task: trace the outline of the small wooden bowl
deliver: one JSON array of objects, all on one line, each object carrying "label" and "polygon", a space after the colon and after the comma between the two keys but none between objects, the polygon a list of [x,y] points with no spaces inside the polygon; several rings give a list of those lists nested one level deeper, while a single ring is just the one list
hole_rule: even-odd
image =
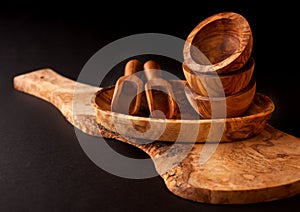
[{"label": "small wooden bowl", "polygon": [[244,66],[250,57],[252,51],[253,39],[251,29],[247,20],[239,14],[231,12],[226,12],[222,13],[216,14],[207,18],[195,27],[188,36],[185,43],[183,52],[184,56],[184,61],[193,71],[204,72],[216,72],[219,74],[235,71]]},{"label": "small wooden bowl", "polygon": [[[185,91],[186,95],[189,102],[194,109],[201,117],[205,119],[218,118],[232,118],[242,116],[244,112],[248,109],[252,102],[256,92],[256,82],[254,78],[252,79],[247,87],[241,91],[235,94],[229,96],[223,97],[213,97],[211,98],[200,95],[191,90],[188,84],[186,82]],[[212,106],[214,109],[214,111],[211,110]],[[224,107],[226,107],[226,111],[224,111]],[[213,116],[212,112],[214,112]]]},{"label": "small wooden bowl", "polygon": [[229,96],[239,92],[247,87],[253,75],[255,63],[254,59],[250,58],[247,64],[243,67],[237,71],[224,74],[204,74],[197,72],[191,71],[185,63],[183,63],[182,68],[186,79],[191,89],[200,95],[205,96],[215,97],[224,95]]}]

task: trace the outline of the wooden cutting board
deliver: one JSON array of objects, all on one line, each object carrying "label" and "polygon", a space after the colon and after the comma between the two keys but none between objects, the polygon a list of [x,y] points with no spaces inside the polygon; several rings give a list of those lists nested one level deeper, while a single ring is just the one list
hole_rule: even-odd
[{"label": "wooden cutting board", "polygon": [[[204,145],[200,143],[194,144],[191,150],[185,159],[177,161],[177,165],[167,172],[161,174],[167,188],[174,194],[186,199],[204,203],[217,204],[241,204],[262,202],[276,200],[289,197],[300,193],[300,139],[280,131],[267,124],[263,131],[257,136],[241,141],[224,143],[220,143],[216,150],[206,163],[202,164],[199,163],[199,157]],[[91,98],[100,88],[84,84],[80,84],[79,89],[82,96],[74,102],[73,95],[74,89],[76,82],[60,75],[50,69],[43,69],[14,77],[14,87],[18,90],[35,96],[51,103],[61,111],[61,112],[70,123],[84,132],[94,136],[101,136],[109,138],[113,138],[135,146],[147,153],[152,159],[155,165],[156,170],[161,170],[164,166],[165,162],[169,160],[176,161],[185,150],[190,148],[187,143],[180,144],[176,145],[175,154],[163,154],[173,143],[155,142],[148,144],[138,144],[106,129],[96,123],[94,110],[91,110]],[[82,105],[82,109],[80,113],[74,114],[72,104]]]}]

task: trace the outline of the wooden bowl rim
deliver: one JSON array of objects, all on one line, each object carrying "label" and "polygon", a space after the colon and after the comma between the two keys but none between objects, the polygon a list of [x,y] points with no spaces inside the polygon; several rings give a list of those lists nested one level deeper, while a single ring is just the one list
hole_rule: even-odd
[{"label": "wooden bowl rim", "polygon": [[[190,87],[187,82],[185,85],[185,89],[186,87],[185,93],[189,95],[192,95],[195,100],[198,101],[224,101],[224,97],[211,97],[203,96],[199,94],[198,94],[190,88]],[[238,92],[228,96],[225,96],[226,100],[233,99],[245,94],[245,93],[252,92],[256,90],[256,80],[253,76],[252,78],[247,86],[242,90]]]},{"label": "wooden bowl rim", "polygon": [[[206,72],[218,72],[218,70],[223,68],[230,64],[242,54],[246,48],[252,37],[251,27],[250,27],[249,23],[245,17],[238,13],[232,12],[221,12],[223,13],[218,13],[211,16],[207,18],[202,21],[191,31],[186,40],[184,46],[184,60],[193,66],[200,67],[205,67],[209,68],[205,70],[212,70]],[[210,24],[215,21],[222,20],[222,19],[226,19],[235,21],[239,20],[238,23],[239,24],[244,26],[243,29],[242,37],[238,36],[238,39],[241,41],[239,46],[230,56],[219,62],[214,64],[209,64],[205,65],[195,62],[191,55],[191,50],[190,52],[191,47],[196,35],[206,26]],[[204,72],[197,70],[196,70],[194,70],[202,73]],[[243,41],[247,41],[248,42],[243,42]]]},{"label": "wooden bowl rim", "polygon": [[226,73],[218,74],[219,73],[204,72],[192,71],[185,62],[182,63],[182,67],[183,71],[189,73],[189,74],[205,78],[216,78],[225,79],[231,77],[235,75],[241,75],[248,72],[254,72],[255,64],[255,59],[252,57],[250,57],[246,64],[241,68],[235,71],[230,72]]}]

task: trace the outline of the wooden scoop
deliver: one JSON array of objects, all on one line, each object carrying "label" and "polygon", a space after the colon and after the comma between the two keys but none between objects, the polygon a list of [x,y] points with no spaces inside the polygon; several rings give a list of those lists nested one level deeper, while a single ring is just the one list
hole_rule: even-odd
[{"label": "wooden scoop", "polygon": [[173,118],[177,115],[178,107],[176,103],[173,91],[171,85],[167,81],[162,78],[162,73],[159,64],[154,61],[150,60],[144,64],[144,71],[147,81],[145,85],[145,90],[149,109],[151,117],[156,118],[165,118],[169,119]]},{"label": "wooden scoop", "polygon": [[118,79],[116,83],[111,106],[111,111],[125,114],[134,115],[138,113],[140,107],[142,95],[143,85],[143,81],[139,77],[138,72],[142,70],[142,63],[135,59],[128,61],[125,67],[124,71],[124,75]]}]

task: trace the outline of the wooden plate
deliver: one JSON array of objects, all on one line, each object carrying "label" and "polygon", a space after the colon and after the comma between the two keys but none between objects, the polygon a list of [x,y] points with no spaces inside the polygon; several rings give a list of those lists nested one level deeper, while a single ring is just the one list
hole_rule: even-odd
[{"label": "wooden plate", "polygon": [[[173,89],[174,93],[180,112],[175,119],[165,119],[149,118],[147,111],[142,108],[139,114],[135,116],[117,113],[111,111],[111,101],[114,90],[114,86],[104,88],[98,91],[92,99],[96,114],[96,120],[98,124],[109,130],[117,133],[125,137],[129,137],[170,142],[178,141],[181,142],[207,142],[205,141],[217,142],[212,138],[217,136],[208,137],[214,134],[219,133],[218,129],[223,125],[224,129],[219,137],[221,142],[226,142],[242,140],[259,134],[264,128],[271,115],[274,110],[274,104],[270,98],[257,92],[250,107],[243,116],[235,118],[221,119],[201,119],[188,102],[184,92],[184,87],[185,81],[170,81]],[[211,129],[212,125],[214,129]]]}]

